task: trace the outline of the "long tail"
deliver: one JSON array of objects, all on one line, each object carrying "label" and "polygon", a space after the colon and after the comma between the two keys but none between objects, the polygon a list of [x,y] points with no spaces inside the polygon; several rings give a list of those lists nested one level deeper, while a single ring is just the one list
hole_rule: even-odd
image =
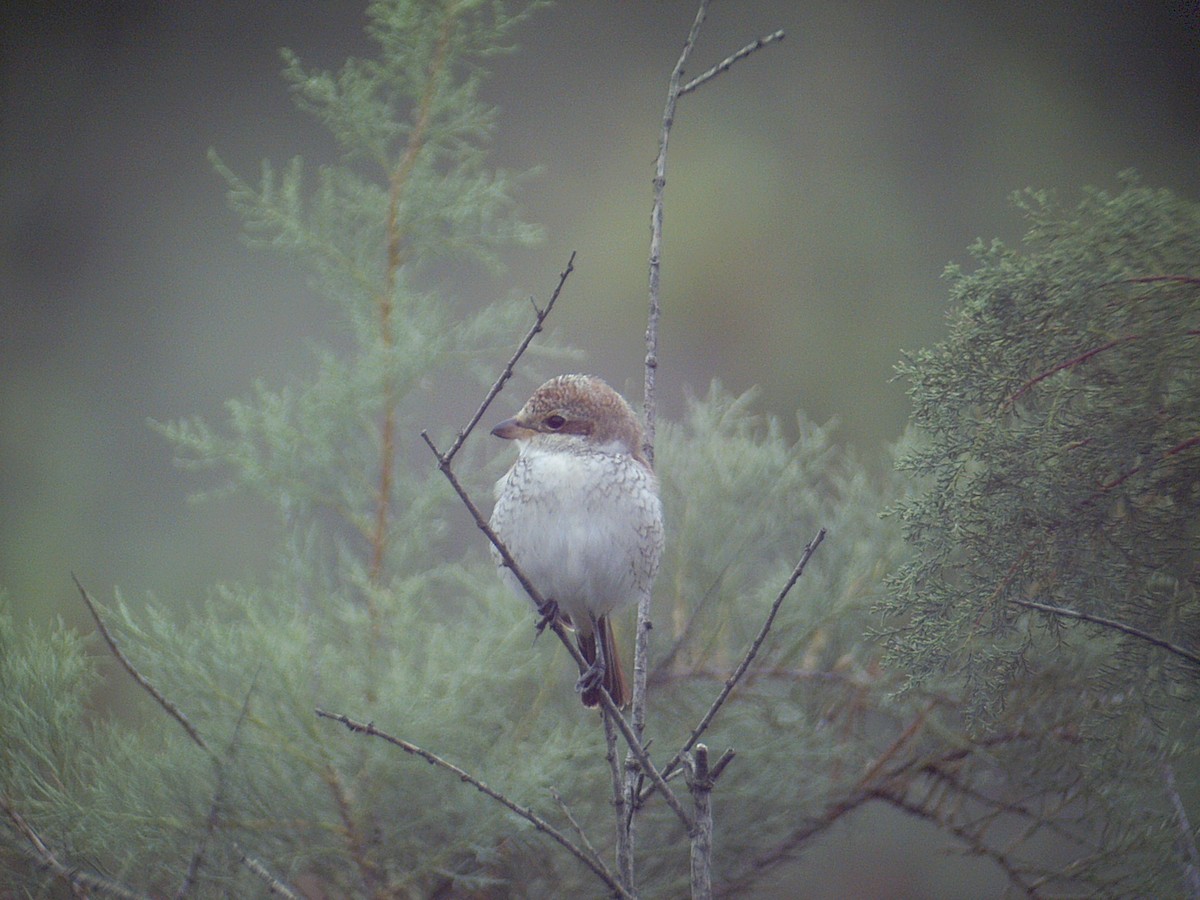
[{"label": "long tail", "polygon": [[[596,622],[595,633],[588,635],[578,634],[578,642],[581,653],[590,666],[596,659],[596,644],[599,639],[603,648],[605,672],[602,684],[609,694],[617,708],[627,707],[630,699],[628,686],[618,653],[611,626],[606,617],[601,617]],[[581,698],[585,707],[594,708],[600,704],[599,687],[582,692]]]}]

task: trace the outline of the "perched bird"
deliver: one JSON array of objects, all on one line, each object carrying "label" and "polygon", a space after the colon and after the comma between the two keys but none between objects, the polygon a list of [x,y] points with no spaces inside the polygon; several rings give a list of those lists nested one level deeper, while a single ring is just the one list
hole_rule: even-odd
[{"label": "perched bird", "polygon": [[[496,484],[496,501],[490,523],[522,572],[545,600],[554,602],[553,614],[575,629],[579,650],[589,665],[576,686],[586,707],[598,706],[601,685],[619,708],[628,704],[629,692],[616,649],[609,617],[616,611],[650,594],[663,549],[663,522],[657,480],[642,450],[643,431],[630,405],[598,377],[577,374],[557,376],[539,387],[516,415],[496,425],[491,434],[516,441],[520,454],[512,467]],[[493,547],[502,578],[521,594],[526,593]]]}]

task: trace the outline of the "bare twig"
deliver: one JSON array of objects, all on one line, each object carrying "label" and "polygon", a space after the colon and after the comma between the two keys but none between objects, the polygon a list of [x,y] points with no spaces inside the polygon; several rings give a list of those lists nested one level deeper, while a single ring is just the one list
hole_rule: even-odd
[{"label": "bare twig", "polygon": [[182,726],[194,743],[207,752],[211,753],[206,743],[199,733],[179,707],[165,696],[144,676],[136,668],[124,654],[107,628],[100,615],[97,606],[73,572],[72,577],[83,599],[97,626],[98,630],[114,656],[131,677],[145,690],[150,694],[157,704]]},{"label": "bare twig", "polygon": [[262,861],[246,852],[242,847],[234,842],[233,849],[238,855],[240,862],[252,873],[262,881],[271,895],[284,897],[288,900],[301,900],[300,894],[273,874]]},{"label": "bare twig", "polygon": [[[701,0],[696,16],[677,62],[670,76],[667,99],[663,115],[659,150],[655,165],[654,192],[651,221],[651,239],[649,261],[649,309],[645,343],[646,347],[645,366],[644,405],[645,432],[643,451],[648,462],[653,464],[656,427],[656,395],[655,378],[657,366],[658,327],[661,309],[660,298],[660,276],[663,221],[663,206],[666,182],[666,168],[668,144],[684,67],[693,49],[707,12],[708,0]],[[634,694],[635,720],[638,688],[635,683]]]},{"label": "bare twig", "polygon": [[550,793],[555,802],[570,825],[572,830],[578,838],[584,850],[591,855],[593,859],[600,861],[599,856],[586,833],[575,818],[569,807],[557,789],[551,788]]},{"label": "bare twig", "polygon": [[543,330],[543,323],[551,312],[560,295],[568,277],[572,274],[576,251],[572,251],[565,269],[560,275],[558,283],[544,307],[540,308],[532,302],[535,315],[535,321],[491,387],[477,410],[467,424],[458,434],[449,449],[443,455],[439,453],[439,461],[443,459],[447,465],[453,460],[494,399],[513,375],[515,365],[525,352],[535,336]]},{"label": "bare twig", "polygon": [[175,895],[176,900],[182,900],[188,896],[195,885],[205,858],[208,845],[220,822],[221,810],[224,804],[228,780],[227,776],[228,768],[233,763],[239,743],[240,733],[249,711],[249,704],[261,670],[261,664],[251,682],[225,752],[225,759],[222,763],[214,760],[216,771],[216,784],[205,823],[205,829],[198,842],[189,864],[183,881]]},{"label": "bare twig", "polygon": [[816,535],[806,546],[790,576],[777,596],[759,632],[736,669],[730,675],[708,711],[693,730],[689,738],[671,761],[662,771],[667,777],[674,772],[686,754],[708,727],[733,690],[743,677],[762,645],[784,600],[801,576],[808,562],[826,536],[826,530],[822,527]]},{"label": "bare twig", "polygon": [[607,691],[600,691],[601,705],[623,736],[630,751],[639,768],[639,774],[645,775],[664,798],[668,805],[686,829],[692,828],[692,820],[667,783],[665,777],[651,762],[648,752],[636,735],[628,722],[620,714]]},{"label": "bare twig", "polygon": [[6,797],[0,796],[0,808],[19,833],[28,841],[38,865],[66,884],[76,896],[86,897],[94,893],[129,900],[150,900],[148,896],[111,879],[62,862],[33,828],[9,802]]},{"label": "bare twig", "polygon": [[1160,764],[1160,770],[1166,791],[1175,815],[1177,830],[1177,845],[1180,849],[1183,860],[1183,881],[1187,889],[1187,896],[1195,900],[1200,897],[1200,854],[1184,803],[1175,781],[1174,768],[1164,759]]},{"label": "bare twig", "polygon": [[1200,655],[1135,627],[1116,620],[1068,609],[1026,600],[1013,598],[1009,601],[1016,605],[1064,618],[1069,618],[1087,622],[1118,631],[1140,639],[1189,661],[1193,664],[1200,666]]},{"label": "bare twig", "polygon": [[631,818],[629,808],[632,798],[623,775],[618,745],[617,729],[609,716],[604,715],[603,719],[606,749],[605,757],[610,769],[614,808],[616,855],[618,872],[623,884],[632,893],[636,893],[634,878],[634,834],[629,825]]},{"label": "bare twig", "polygon": [[[373,723],[359,723],[342,714],[332,713],[319,708],[315,710],[317,716],[339,722],[353,732],[379,738],[446,771],[451,773],[522,818],[563,847],[597,875],[618,897],[631,897],[608,868],[593,854],[578,846],[561,832],[527,807],[521,806],[467,771],[416,745],[391,735],[375,727]],[[611,703],[605,692],[601,692],[601,697]]]},{"label": "bare twig", "polygon": [[766,35],[747,45],[708,70],[695,78],[679,89],[677,96],[683,96],[695,90],[711,79],[719,75],[730,68],[736,63],[769,44],[783,39],[785,35],[784,30],[778,30],[770,34]]},{"label": "bare twig", "polygon": [[500,554],[503,564],[510,569],[543,617],[546,624],[559,638],[579,667],[581,673],[587,670],[588,666],[581,653],[567,635],[565,628],[557,617],[545,618],[546,614],[551,608],[546,600],[523,573],[507,548],[485,519],[455,475],[448,459],[438,451],[425,430],[419,434],[438,460],[438,467],[468,510],[476,524]]}]

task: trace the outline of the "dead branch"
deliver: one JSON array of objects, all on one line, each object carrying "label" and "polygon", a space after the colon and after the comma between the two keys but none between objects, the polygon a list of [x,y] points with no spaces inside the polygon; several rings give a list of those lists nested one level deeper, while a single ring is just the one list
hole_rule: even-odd
[{"label": "dead branch", "polygon": [[1137,638],[1178,656],[1200,667],[1200,655],[1135,627],[1116,620],[1078,611],[1027,600],[1013,598],[1009,601],[1016,605],[1046,613],[1050,615],[1082,621],[1108,628]]},{"label": "dead branch", "polygon": [[199,733],[179,707],[159,691],[127,658],[105,625],[94,602],[77,577],[72,572],[72,577],[83,599],[97,626],[98,630],[116,659],[138,685],[148,692],[158,705],[182,726],[194,743],[211,755],[211,751]]},{"label": "dead branch", "polygon": [[149,896],[141,893],[110,878],[62,862],[36,831],[10,803],[7,797],[0,797],[0,808],[15,828],[29,842],[35,863],[66,884],[76,896],[86,897],[93,893],[119,898],[123,900],[150,900]]},{"label": "dead branch", "polygon": [[[576,251],[572,251],[565,269],[560,275],[558,283],[544,307],[540,308],[531,300],[535,315],[535,321],[489,390],[475,413],[464,428],[460,430],[451,446],[444,454],[445,463],[449,465],[496,397],[513,374],[515,365],[524,354],[535,336],[543,330],[543,323],[550,314],[560,295],[568,277],[572,274]],[[439,463],[444,458],[439,453]]]},{"label": "dead branch", "polygon": [[741,680],[760,649],[784,600],[801,576],[808,562],[826,536],[826,530],[822,527],[816,535],[806,546],[791,574],[775,599],[770,610],[759,631],[740,663],[727,679],[720,693],[692,732],[688,739],[663,770],[664,775],[670,775],[677,769],[683,758],[709,726],[734,689]]},{"label": "dead branch", "polygon": [[[521,806],[467,771],[416,745],[378,729],[373,723],[360,723],[342,714],[333,713],[317,708],[315,712],[317,716],[339,722],[353,732],[379,738],[452,774],[530,823],[539,831],[545,834],[573,855],[598,876],[617,896],[633,899],[613,874],[599,859],[574,843],[561,832],[527,807]],[[608,699],[606,693],[601,692],[602,699]]]},{"label": "dead branch", "polygon": [[232,846],[240,861],[248,870],[262,881],[271,895],[284,897],[288,900],[301,900],[301,895],[271,872],[262,861],[246,852],[242,847],[235,843]]},{"label": "dead branch", "polygon": [[773,42],[781,40],[786,36],[783,30],[778,30],[754,41],[739,50],[705,72],[695,78],[679,89],[677,96],[683,96],[693,91],[730,68],[736,63]]}]

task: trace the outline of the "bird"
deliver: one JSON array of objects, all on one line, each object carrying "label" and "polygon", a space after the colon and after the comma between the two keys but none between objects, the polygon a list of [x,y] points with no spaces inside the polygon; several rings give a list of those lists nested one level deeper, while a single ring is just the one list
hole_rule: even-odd
[{"label": "bird", "polygon": [[[574,629],[579,650],[588,666],[575,685],[585,707],[597,707],[602,687],[619,709],[628,705],[629,691],[614,638],[610,616],[650,595],[665,543],[658,481],[644,452],[642,425],[626,400],[599,377],[580,374],[555,376],[539,387],[515,415],[495,425],[491,435],[516,442],[519,457],[497,482],[490,526],[523,574],[548,603],[543,624],[555,618]],[[502,579],[521,595],[527,594],[494,545],[492,551]]]}]

